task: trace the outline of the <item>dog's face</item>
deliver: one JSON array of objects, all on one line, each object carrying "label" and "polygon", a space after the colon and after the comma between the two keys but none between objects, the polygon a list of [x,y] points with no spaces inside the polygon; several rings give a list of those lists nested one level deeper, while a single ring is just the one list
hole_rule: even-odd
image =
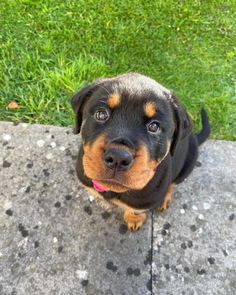
[{"label": "dog's face", "polygon": [[77,124],[76,129],[77,134],[81,130],[83,145],[83,157],[82,161],[85,175],[107,190],[118,192],[124,192],[130,190],[140,190],[149,182],[156,172],[159,164],[167,155],[170,151],[170,149],[174,150],[181,136],[177,129],[182,128],[181,122],[178,118],[180,106],[173,97],[168,90],[149,78],[138,74],[128,74],[114,78],[101,80],[88,86],[75,95],[72,101],[72,105],[77,117],[76,120]]}]

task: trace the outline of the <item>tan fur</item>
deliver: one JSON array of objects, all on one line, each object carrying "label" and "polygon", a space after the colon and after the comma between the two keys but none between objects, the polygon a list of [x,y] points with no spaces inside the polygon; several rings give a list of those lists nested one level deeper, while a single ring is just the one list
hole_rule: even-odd
[{"label": "tan fur", "polygon": [[[114,178],[114,171],[106,167],[103,160],[103,154],[107,147],[104,136],[99,136],[92,145],[84,145],[83,165],[85,173],[89,178],[95,180],[105,188],[105,189],[116,192],[124,192],[130,190],[139,190],[143,188],[150,180],[154,175],[158,164],[155,160],[150,160],[148,150],[144,145],[140,146],[140,147],[134,156],[134,163],[132,167],[127,171],[123,172],[117,172]],[[114,182],[108,180],[110,180],[116,181]]]},{"label": "tan fur", "polygon": [[168,187],[167,194],[166,192],[165,198],[163,202],[159,208],[158,207],[158,211],[162,212],[169,208],[170,204],[171,203],[173,199],[173,195],[175,184],[173,183]]},{"label": "tan fur", "polygon": [[147,217],[147,215],[146,213],[136,214],[131,208],[130,210],[126,210],[124,213],[124,220],[127,225],[128,229],[131,231],[135,231],[139,230],[146,221]]},{"label": "tan fur", "polygon": [[107,101],[107,106],[108,104],[109,108],[113,109],[117,107],[120,103],[121,98],[119,94],[115,93],[113,94],[109,97]]},{"label": "tan fur", "polygon": [[151,118],[155,116],[157,112],[157,108],[155,104],[152,102],[147,102],[144,106],[144,111],[145,115],[149,118]]}]

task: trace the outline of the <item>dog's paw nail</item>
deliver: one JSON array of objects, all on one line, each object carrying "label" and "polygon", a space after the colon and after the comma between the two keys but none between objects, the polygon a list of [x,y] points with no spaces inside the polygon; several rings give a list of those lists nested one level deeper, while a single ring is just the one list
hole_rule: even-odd
[{"label": "dog's paw nail", "polygon": [[128,229],[128,230],[133,231],[138,231],[142,226],[145,223],[146,219],[146,213],[136,214],[132,212],[126,211],[124,214],[124,220],[127,225]]}]

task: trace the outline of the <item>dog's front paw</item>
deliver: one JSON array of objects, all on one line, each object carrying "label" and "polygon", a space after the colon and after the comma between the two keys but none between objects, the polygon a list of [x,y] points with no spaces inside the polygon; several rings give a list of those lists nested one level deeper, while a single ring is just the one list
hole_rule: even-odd
[{"label": "dog's front paw", "polygon": [[126,210],[124,213],[124,220],[127,225],[128,229],[131,231],[136,231],[140,229],[145,222],[147,217],[147,214],[145,213],[141,213],[135,214],[133,210]]},{"label": "dog's front paw", "polygon": [[159,208],[158,207],[157,211],[162,212],[163,212],[167,209],[169,208],[171,201],[172,203],[173,198],[173,194],[174,184],[172,184],[168,187],[167,194],[166,192],[165,198],[163,202]]}]

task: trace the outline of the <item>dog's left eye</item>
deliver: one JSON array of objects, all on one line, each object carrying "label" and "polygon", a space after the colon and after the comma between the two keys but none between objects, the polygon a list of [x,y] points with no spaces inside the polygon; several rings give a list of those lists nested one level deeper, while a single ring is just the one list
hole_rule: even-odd
[{"label": "dog's left eye", "polygon": [[101,121],[104,122],[108,120],[109,116],[109,114],[107,110],[105,109],[100,109],[96,111],[94,115],[97,121]]},{"label": "dog's left eye", "polygon": [[159,122],[155,121],[153,121],[147,125],[147,130],[151,133],[156,133],[160,131],[160,126]]}]

